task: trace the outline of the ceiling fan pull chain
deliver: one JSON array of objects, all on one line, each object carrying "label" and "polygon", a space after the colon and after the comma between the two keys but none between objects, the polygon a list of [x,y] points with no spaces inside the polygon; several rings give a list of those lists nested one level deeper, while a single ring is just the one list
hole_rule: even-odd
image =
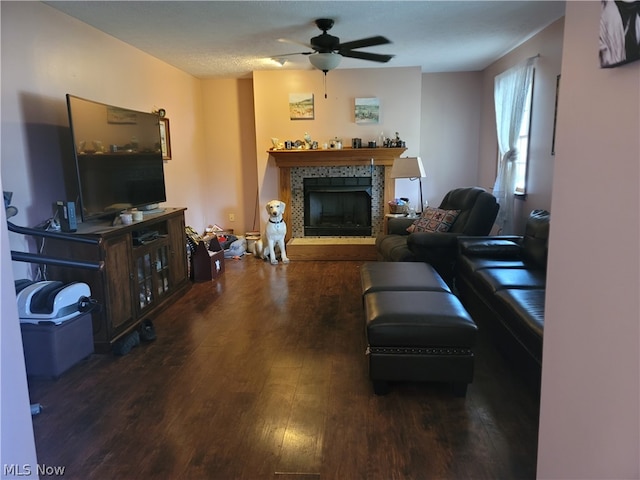
[{"label": "ceiling fan pull chain", "polygon": [[327,72],[325,71],[323,72],[324,76],[323,78],[324,94],[324,98],[327,99],[327,88],[326,84]]}]

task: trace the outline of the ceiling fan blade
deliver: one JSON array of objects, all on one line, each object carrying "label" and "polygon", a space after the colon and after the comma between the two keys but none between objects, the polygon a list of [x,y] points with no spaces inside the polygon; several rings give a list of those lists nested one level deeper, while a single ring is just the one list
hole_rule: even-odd
[{"label": "ceiling fan blade", "polygon": [[314,48],[311,44],[287,39],[283,38],[279,38],[277,41],[282,43],[286,43],[303,46],[307,48],[313,49]]},{"label": "ceiling fan blade", "polygon": [[345,57],[349,57],[354,58],[371,61],[385,63],[389,61],[395,55],[379,54],[364,52],[360,52],[348,50],[344,51],[340,50],[339,54]]},{"label": "ceiling fan blade", "polygon": [[268,58],[276,58],[288,56],[301,55],[310,55],[316,52],[312,51],[309,51],[307,52],[297,52],[293,53],[281,54],[274,55]]},{"label": "ceiling fan blade", "polygon": [[339,46],[339,50],[350,50],[354,49],[393,43],[385,37],[381,36],[374,36],[368,38],[342,43]]}]

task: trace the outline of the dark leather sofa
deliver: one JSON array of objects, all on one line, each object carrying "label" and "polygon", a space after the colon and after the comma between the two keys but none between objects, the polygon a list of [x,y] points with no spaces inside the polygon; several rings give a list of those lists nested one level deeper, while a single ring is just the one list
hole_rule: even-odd
[{"label": "dark leather sofa", "polygon": [[388,233],[379,235],[376,239],[377,260],[398,262],[415,261],[425,262],[431,264],[447,283],[451,285],[453,274],[453,268],[457,253],[457,238],[462,235],[487,235],[493,226],[499,207],[494,196],[480,187],[465,187],[452,190],[447,193],[438,208],[445,210],[461,210],[448,232],[419,232],[409,233],[406,229],[416,220],[405,217],[388,219]]},{"label": "dark leather sofa", "polygon": [[528,217],[524,236],[498,236],[478,238],[459,237],[455,284],[459,298],[477,323],[480,329],[487,329],[498,349],[514,362],[525,376],[525,380],[537,390],[540,382],[543,338],[547,256],[550,219],[549,211],[535,210]]}]

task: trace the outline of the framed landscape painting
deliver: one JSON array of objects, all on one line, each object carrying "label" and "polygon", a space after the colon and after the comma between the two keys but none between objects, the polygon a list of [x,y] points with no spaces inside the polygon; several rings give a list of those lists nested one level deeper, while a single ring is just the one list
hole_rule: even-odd
[{"label": "framed landscape painting", "polygon": [[314,95],[311,93],[291,93],[289,96],[289,104],[290,120],[314,120]]},{"label": "framed landscape painting", "polygon": [[380,104],[378,98],[355,98],[355,124],[377,124],[380,120]]}]

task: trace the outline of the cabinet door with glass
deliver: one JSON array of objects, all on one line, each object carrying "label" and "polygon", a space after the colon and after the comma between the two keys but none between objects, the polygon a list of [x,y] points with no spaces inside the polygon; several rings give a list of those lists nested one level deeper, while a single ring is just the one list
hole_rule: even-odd
[{"label": "cabinet door with glass", "polygon": [[169,244],[164,244],[157,247],[154,252],[155,254],[155,280],[156,278],[155,290],[158,298],[159,298],[168,293],[170,289],[170,270],[171,270],[169,262],[170,255],[169,254]]},{"label": "cabinet door with glass", "polygon": [[136,249],[136,284],[137,306],[138,311],[141,312],[145,309],[161,299],[165,295],[169,293],[170,287],[169,244],[165,241],[157,241],[145,247]]}]

